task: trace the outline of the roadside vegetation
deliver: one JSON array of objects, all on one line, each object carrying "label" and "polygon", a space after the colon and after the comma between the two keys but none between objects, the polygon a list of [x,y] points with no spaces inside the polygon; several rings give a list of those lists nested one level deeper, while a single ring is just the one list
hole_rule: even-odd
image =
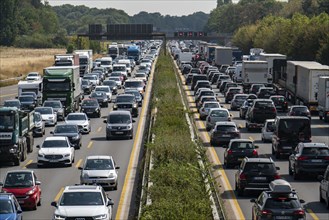
[{"label": "roadside vegetation", "polygon": [[149,143],[148,146],[153,153],[153,168],[150,172],[150,180],[154,184],[148,189],[146,189],[152,204],[143,207],[142,212],[142,219],[212,219],[212,214],[210,204],[209,195],[205,187],[204,180],[202,177],[203,170],[198,166],[197,156],[203,153],[203,149],[197,147],[197,145],[191,141],[191,136],[187,122],[185,117],[185,113],[177,85],[173,64],[169,56],[161,53],[156,64],[155,77],[153,87],[152,108],[157,108],[156,119],[155,124],[151,132],[155,135],[154,143]]}]

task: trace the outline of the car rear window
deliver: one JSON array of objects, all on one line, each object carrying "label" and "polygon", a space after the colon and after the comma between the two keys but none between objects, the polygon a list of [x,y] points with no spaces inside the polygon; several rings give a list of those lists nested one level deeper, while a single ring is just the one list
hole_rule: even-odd
[{"label": "car rear window", "polygon": [[281,136],[285,136],[289,137],[299,135],[302,133],[305,135],[307,135],[311,133],[310,126],[310,122],[309,120],[295,119],[282,119],[279,124],[278,131],[279,135]]},{"label": "car rear window", "polygon": [[307,107],[294,107],[293,110],[293,112],[307,112],[308,111]]},{"label": "car rear window", "polygon": [[274,164],[270,163],[246,163],[246,164],[244,168],[244,172],[251,173],[264,173],[268,174],[277,172],[275,167]]},{"label": "car rear window", "polygon": [[219,125],[221,126],[217,126],[217,131],[221,131],[232,132],[236,131],[236,127],[232,125]]},{"label": "car rear window", "polygon": [[258,101],[255,103],[255,107],[258,108],[262,108],[273,107],[273,103],[272,102],[262,101]]},{"label": "car rear window", "polygon": [[210,115],[212,117],[228,117],[228,112],[227,111],[223,111],[219,110],[220,111],[212,111]]},{"label": "car rear window", "polygon": [[279,197],[277,198],[271,198],[267,199],[266,203],[265,204],[265,208],[270,209],[292,209],[299,208],[300,206],[300,204],[297,199],[284,197]]},{"label": "car rear window", "polygon": [[233,149],[253,149],[254,147],[252,143],[248,142],[234,142],[232,143],[230,148]]},{"label": "car rear window", "polygon": [[329,149],[327,148],[323,148],[313,147],[311,148],[304,148],[302,151],[302,155],[317,156],[329,156]]}]

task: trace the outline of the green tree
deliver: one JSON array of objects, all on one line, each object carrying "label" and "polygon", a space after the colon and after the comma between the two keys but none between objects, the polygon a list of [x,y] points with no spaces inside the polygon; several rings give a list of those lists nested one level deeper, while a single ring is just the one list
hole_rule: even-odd
[{"label": "green tree", "polygon": [[3,45],[7,46],[11,46],[15,39],[17,35],[18,31],[17,25],[18,7],[18,0],[1,0],[0,3],[0,44]]}]

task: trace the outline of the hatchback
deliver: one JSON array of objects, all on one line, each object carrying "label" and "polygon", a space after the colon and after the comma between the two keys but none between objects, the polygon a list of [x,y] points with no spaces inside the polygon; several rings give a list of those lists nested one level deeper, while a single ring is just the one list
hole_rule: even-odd
[{"label": "hatchback", "polygon": [[236,122],[223,122],[219,121],[221,122],[216,122],[216,123],[213,129],[211,130],[210,135],[210,141],[211,145],[218,145],[223,144],[223,146],[227,145],[230,141],[231,139],[240,138],[240,132],[237,127],[235,123]]},{"label": "hatchback", "polygon": [[239,110],[240,108],[243,104],[246,99],[247,101],[248,94],[235,94],[233,97],[232,101],[231,99],[231,105],[230,109],[233,110]]},{"label": "hatchback", "polygon": [[209,113],[206,119],[206,130],[209,131],[215,126],[216,122],[223,121],[231,121],[231,118],[232,116],[227,109],[223,108],[214,108],[210,109]]},{"label": "hatchback", "polygon": [[0,219],[6,219],[21,220],[23,219],[22,214],[22,210],[15,196],[11,193],[0,193]]},{"label": "hatchback", "polygon": [[308,108],[306,107],[308,106],[300,105],[294,105],[290,107],[288,112],[287,115],[290,116],[305,116],[309,118],[310,120],[311,118],[311,114]]},{"label": "hatchback", "polygon": [[72,113],[68,114],[65,120],[66,124],[73,124],[78,125],[79,131],[81,131],[83,133],[87,133],[91,132],[91,127],[89,119],[85,113]]},{"label": "hatchback", "polygon": [[218,103],[220,102],[214,101],[216,102],[212,101],[208,101],[210,102],[204,102],[202,106],[199,110],[200,119],[203,120],[205,120],[206,119],[208,115],[210,110],[214,108],[221,108],[220,104]]},{"label": "hatchback", "polygon": [[39,112],[41,115],[43,121],[45,121],[45,125],[55,126],[57,123],[57,112],[56,114],[52,107],[37,107],[36,109],[35,107],[35,112]]}]

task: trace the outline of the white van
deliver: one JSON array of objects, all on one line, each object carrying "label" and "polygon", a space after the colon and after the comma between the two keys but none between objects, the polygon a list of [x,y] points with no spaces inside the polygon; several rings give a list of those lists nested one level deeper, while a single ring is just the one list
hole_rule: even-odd
[{"label": "white van", "polygon": [[118,64],[125,64],[126,66],[126,68],[128,76],[131,76],[132,69],[131,66],[131,61],[128,59],[122,59],[118,61]]},{"label": "white van", "polygon": [[127,68],[125,64],[113,64],[113,68],[112,70],[113,74],[115,72],[119,72],[124,75],[125,78],[127,78]]},{"label": "white van", "polygon": [[105,68],[106,72],[107,75],[112,72],[112,57],[102,57],[101,60],[100,66],[104,68]]}]

